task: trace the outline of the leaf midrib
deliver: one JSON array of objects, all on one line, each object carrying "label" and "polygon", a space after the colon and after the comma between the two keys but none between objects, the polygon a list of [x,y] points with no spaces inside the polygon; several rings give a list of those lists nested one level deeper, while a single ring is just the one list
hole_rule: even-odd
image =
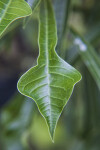
[{"label": "leaf midrib", "polygon": [[[49,115],[50,119],[50,128],[52,126],[51,123],[52,123],[51,120],[51,107],[50,94],[50,81],[49,74],[50,76],[49,69],[49,54],[48,50],[49,52],[48,46],[49,42],[48,41],[49,37],[48,36],[48,12],[47,7],[45,8],[46,12],[46,59],[47,57],[46,62],[47,66],[46,64],[47,68],[47,77],[48,91],[48,96],[50,109],[50,117]],[[45,1],[46,5],[47,5],[47,4]]]}]

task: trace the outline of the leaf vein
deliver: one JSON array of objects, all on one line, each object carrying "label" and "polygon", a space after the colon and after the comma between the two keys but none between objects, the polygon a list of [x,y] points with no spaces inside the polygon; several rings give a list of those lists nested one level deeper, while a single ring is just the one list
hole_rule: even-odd
[{"label": "leaf vein", "polygon": [[53,74],[65,77],[70,79],[74,81],[74,79],[66,75],[60,73],[54,72],[50,72],[50,74]]}]

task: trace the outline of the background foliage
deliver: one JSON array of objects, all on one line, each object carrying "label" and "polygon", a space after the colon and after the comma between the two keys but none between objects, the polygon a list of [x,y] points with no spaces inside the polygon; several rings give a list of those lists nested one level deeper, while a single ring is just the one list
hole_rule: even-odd
[{"label": "background foliage", "polygon": [[56,50],[63,59],[64,59],[80,71],[82,75],[82,79],[80,83],[77,84],[71,97],[69,102],[67,104],[59,121],[55,136],[55,144],[52,144],[50,140],[48,135],[47,128],[44,121],[42,117],[38,114],[36,106],[32,100],[25,97],[17,93],[17,89],[16,87],[19,76],[28,69],[32,66],[36,64],[36,60],[38,55],[38,43],[37,39],[38,33],[38,17],[39,7],[33,7],[40,3],[38,1],[33,1],[29,0],[28,2],[33,9],[33,14],[25,19],[21,19],[17,20],[10,25],[5,34],[0,40],[0,150],[34,150],[32,149],[41,150],[57,149],[82,150],[99,150],[100,148],[100,92],[100,12],[100,0],[62,0],[51,0],[54,7],[58,29],[58,44]]}]

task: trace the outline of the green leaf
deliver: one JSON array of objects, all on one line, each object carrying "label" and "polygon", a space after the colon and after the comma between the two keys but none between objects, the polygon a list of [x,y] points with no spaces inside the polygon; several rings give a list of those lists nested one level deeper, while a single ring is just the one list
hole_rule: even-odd
[{"label": "green leaf", "polygon": [[[41,0],[33,0],[33,2],[29,1],[31,2],[28,2],[32,9],[32,14],[33,14],[35,10],[38,6]],[[23,21],[23,28],[24,30],[31,19],[32,19],[33,15],[30,15],[32,16],[26,17]]]},{"label": "green leaf", "polygon": [[62,0],[64,1],[60,0],[54,0],[53,2],[54,6],[55,14],[57,25],[58,31],[57,29],[58,41],[57,46],[57,50],[61,47],[61,43],[62,43],[63,36],[66,30],[66,28],[68,17],[70,5],[70,2],[72,1],[68,0]]},{"label": "green leaf", "polygon": [[93,43],[93,44],[97,42],[100,37],[100,23],[99,23],[95,25],[91,28],[90,29],[86,35],[85,34],[85,39],[89,41],[87,42]]},{"label": "green leaf", "polygon": [[82,37],[73,29],[72,28],[70,29],[75,38],[74,41],[74,46],[75,44],[77,49],[78,47],[78,51],[83,60],[85,64],[89,70],[94,79],[95,80],[98,87],[100,90],[100,58],[95,51],[95,49],[90,45],[92,44],[90,44]]},{"label": "green leaf", "polygon": [[40,0],[34,0],[32,6],[32,10],[34,11],[36,9],[40,2]]},{"label": "green leaf", "polygon": [[18,89],[22,94],[27,96],[33,99],[36,103],[38,107],[40,112],[45,119],[49,128],[49,131],[52,139],[52,141],[54,137],[54,133],[56,126],[57,122],[62,111],[67,102],[70,97],[73,90],[74,85],[81,79],[81,77],[80,73],[68,64],[57,55],[55,51],[55,48],[57,40],[57,36],[56,25],[54,16],[52,6],[49,0],[43,0],[41,4],[40,14],[39,39],[39,47],[40,53],[37,66],[33,67],[23,75],[20,79],[18,83]]},{"label": "green leaf", "polygon": [[27,3],[23,0],[0,0],[0,36],[2,35],[5,30],[8,26],[10,24],[15,20],[19,18],[25,17],[30,15],[32,13],[31,9]]},{"label": "green leaf", "polygon": [[[0,119],[1,119],[0,123],[2,130],[2,132],[0,129],[0,150],[1,148],[1,138],[2,140],[2,146],[4,150],[14,150],[16,149],[21,150],[25,150],[25,146],[24,149],[22,145],[22,141],[25,137],[27,131],[28,132],[29,127],[31,122],[33,118],[34,104],[32,101],[28,101],[29,98],[26,98],[18,93],[16,93],[7,105],[0,110]],[[18,138],[19,137],[21,138]]]}]

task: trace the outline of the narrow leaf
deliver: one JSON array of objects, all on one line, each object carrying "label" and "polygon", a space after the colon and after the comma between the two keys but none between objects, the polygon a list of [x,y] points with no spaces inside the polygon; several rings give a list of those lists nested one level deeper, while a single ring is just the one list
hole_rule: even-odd
[{"label": "narrow leaf", "polygon": [[40,0],[33,0],[32,8],[33,12],[37,7],[40,2]]},{"label": "narrow leaf", "polygon": [[85,34],[85,39],[89,41],[87,42],[95,43],[96,42],[99,37],[100,39],[100,23],[99,23],[95,25],[91,28],[90,29],[86,35]]},{"label": "narrow leaf", "polygon": [[83,60],[85,64],[89,70],[90,72],[97,84],[99,89],[100,89],[100,58],[95,51],[95,49],[90,45],[92,44],[90,44],[75,31],[76,30],[70,29],[75,38],[74,41],[75,46],[76,44],[76,48],[78,48],[78,51]]},{"label": "narrow leaf", "polygon": [[70,2],[72,1],[68,0],[62,0],[64,1],[60,0],[55,0],[53,1],[55,14],[57,25],[57,29],[58,27],[57,33],[58,37],[57,50],[60,48],[62,39],[63,39],[63,35],[64,35],[66,29],[66,25],[67,23],[69,10],[70,6]]},{"label": "narrow leaf", "polygon": [[24,16],[29,16],[32,12],[31,13],[31,9],[27,3],[28,2],[26,2],[23,0],[0,0],[0,36],[2,35],[5,30],[8,26],[10,24],[15,20],[19,18],[26,17]]},{"label": "narrow leaf", "polygon": [[55,48],[57,40],[57,36],[56,25],[54,16],[52,6],[49,0],[42,0],[41,5],[40,14],[39,35],[39,46],[40,54],[38,60],[38,65],[34,67],[33,67],[23,75],[20,79],[18,83],[18,89],[22,94],[27,96],[33,99],[36,103],[38,107],[40,112],[45,119],[47,123],[52,140],[53,140],[54,136],[54,132],[56,127],[57,122],[62,111],[67,102],[70,97],[73,90],[74,85],[81,79],[81,77],[80,73],[68,64],[57,55],[55,51]]}]

